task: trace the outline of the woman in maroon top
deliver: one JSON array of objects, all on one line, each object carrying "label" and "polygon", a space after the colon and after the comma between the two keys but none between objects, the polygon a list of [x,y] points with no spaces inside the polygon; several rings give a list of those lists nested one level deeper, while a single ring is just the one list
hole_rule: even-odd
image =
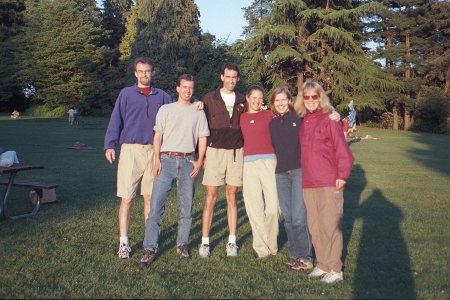
[{"label": "woman in maroon top", "polygon": [[243,196],[246,210],[252,230],[253,242],[253,246],[258,258],[264,258],[272,255],[276,255],[278,251],[277,241],[278,231],[278,216],[279,208],[275,176],[276,158],[269,131],[269,124],[273,117],[271,110],[262,110],[263,97],[263,89],[258,86],[251,86],[246,95],[246,102],[247,111],[240,116],[240,125],[244,139]]},{"label": "woman in maroon top", "polygon": [[343,215],[343,190],[353,165],[354,158],[348,146],[340,123],[330,120],[329,116],[333,110],[328,97],[320,84],[314,81],[306,81],[302,87],[295,105],[298,116],[304,118],[300,131],[302,178],[302,184],[305,204],[307,209],[307,220],[316,256],[316,266],[309,276],[311,278],[321,278],[321,282],[330,284],[343,280],[342,263],[341,259],[343,242],[341,226]]}]

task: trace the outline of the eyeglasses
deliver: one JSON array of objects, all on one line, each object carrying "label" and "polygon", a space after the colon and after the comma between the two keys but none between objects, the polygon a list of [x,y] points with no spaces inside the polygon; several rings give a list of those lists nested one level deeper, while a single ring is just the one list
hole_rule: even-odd
[{"label": "eyeglasses", "polygon": [[314,95],[303,95],[303,100],[318,100],[320,96],[316,94]]},{"label": "eyeglasses", "polygon": [[150,74],[153,72],[150,70],[137,70],[137,73],[140,75],[146,74]]}]

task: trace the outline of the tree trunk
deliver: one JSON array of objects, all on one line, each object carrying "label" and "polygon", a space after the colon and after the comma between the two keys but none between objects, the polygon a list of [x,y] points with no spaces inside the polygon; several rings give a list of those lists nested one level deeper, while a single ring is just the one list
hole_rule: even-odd
[{"label": "tree trunk", "polygon": [[396,104],[393,108],[393,119],[394,117],[393,124],[393,130],[399,130],[399,122],[398,109]]},{"label": "tree trunk", "polygon": [[445,80],[445,87],[444,91],[447,92],[449,90],[450,86],[450,67],[448,67],[446,71]]},{"label": "tree trunk", "polygon": [[409,130],[412,124],[411,121],[411,113],[409,109],[407,109],[405,110],[404,123],[404,129],[405,131]]},{"label": "tree trunk", "polygon": [[[411,44],[410,36],[408,33],[405,38],[406,56],[406,62],[405,81],[409,81],[410,80],[412,76],[411,63],[411,50],[410,52]],[[408,107],[408,102],[412,101],[411,100],[411,93],[409,90],[406,94],[407,98],[408,98],[405,106],[404,119],[404,129],[405,131],[410,129],[411,125],[411,112]]]},{"label": "tree trunk", "polygon": [[301,88],[303,85],[304,81],[303,76],[303,72],[299,71],[296,72],[297,76],[297,95],[301,94],[300,93]]}]

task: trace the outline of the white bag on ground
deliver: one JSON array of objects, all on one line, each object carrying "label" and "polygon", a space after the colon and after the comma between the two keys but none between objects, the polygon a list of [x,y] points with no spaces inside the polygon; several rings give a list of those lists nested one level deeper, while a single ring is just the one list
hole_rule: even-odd
[{"label": "white bag on ground", "polygon": [[16,151],[7,151],[1,154],[0,155],[0,167],[8,167],[12,166],[15,163],[19,163],[19,162]]}]

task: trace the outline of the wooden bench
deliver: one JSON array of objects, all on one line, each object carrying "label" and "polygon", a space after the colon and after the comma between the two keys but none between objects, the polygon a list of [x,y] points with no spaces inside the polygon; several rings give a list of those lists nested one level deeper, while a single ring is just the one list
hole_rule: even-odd
[{"label": "wooden bench", "polygon": [[[44,198],[45,194],[44,191],[49,192],[53,189],[57,188],[59,186],[54,183],[48,183],[36,181],[14,180],[13,186],[19,187],[30,188],[36,193],[38,197],[32,198],[30,200],[34,206],[33,210],[29,213],[20,215],[12,216],[8,216],[12,219],[15,219],[19,217],[31,216],[37,213],[42,203],[50,203],[56,201],[56,195],[54,192],[50,194],[52,199],[48,199]],[[4,178],[0,178],[0,185],[8,185],[8,179]],[[6,213],[6,207],[4,207]]]},{"label": "wooden bench", "polygon": [[[41,193],[38,195],[42,196],[42,190],[47,189],[53,189],[58,187],[58,184],[50,183],[46,183],[35,181],[15,180],[13,183],[14,186],[30,188],[34,190],[39,193]],[[0,185],[7,185],[8,183],[8,179],[4,178],[5,179],[1,178],[0,181]]]}]

